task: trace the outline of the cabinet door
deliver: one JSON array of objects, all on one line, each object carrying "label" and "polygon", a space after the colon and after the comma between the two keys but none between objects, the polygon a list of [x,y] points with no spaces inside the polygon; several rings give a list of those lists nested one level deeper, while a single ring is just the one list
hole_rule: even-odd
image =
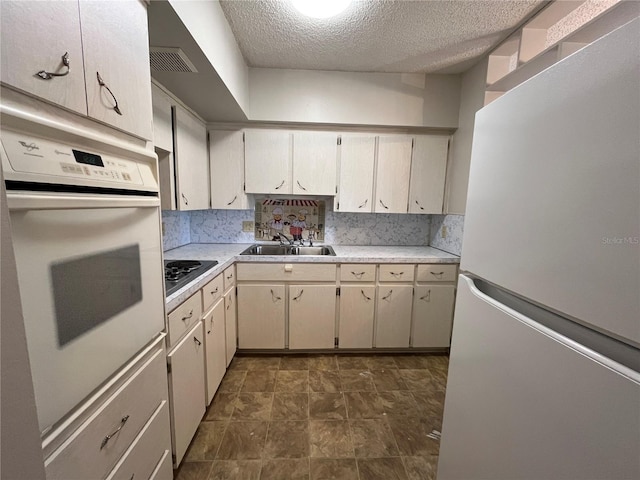
[{"label": "cabinet door", "polygon": [[375,204],[374,209],[375,213],[407,213],[412,145],[412,137],[399,135],[378,136],[377,172],[376,177]]},{"label": "cabinet door", "polygon": [[205,384],[204,357],[205,349],[202,322],[198,323],[185,337],[167,356],[167,360],[170,365],[169,384],[169,389],[171,404],[172,449],[175,455],[174,468],[179,465],[205,412]]},{"label": "cabinet door", "polygon": [[377,295],[377,314],[376,323],[375,346],[379,348],[392,348],[390,347],[402,348],[409,347],[410,339],[412,302],[413,287],[410,285],[379,285]]},{"label": "cabinet door", "polygon": [[211,209],[230,209],[237,210],[249,208],[248,198],[244,191],[244,144],[242,131],[209,131],[211,202]]},{"label": "cabinet door", "polygon": [[342,286],[340,292],[340,298],[339,345],[340,348],[373,348],[373,336],[375,296],[375,286],[371,285],[350,285],[348,286]]},{"label": "cabinet door", "polygon": [[339,170],[338,193],[335,210],[342,212],[372,212],[373,206],[373,192],[375,157],[375,135],[342,135],[341,145],[339,149]]},{"label": "cabinet door", "polygon": [[411,177],[409,197],[409,213],[434,213],[438,214],[442,213],[449,140],[449,136],[425,135],[414,136],[414,143],[411,166]]},{"label": "cabinet door", "polygon": [[173,137],[172,114],[172,107],[173,101],[167,94],[154,84],[151,85],[152,93],[153,121],[153,139],[154,147],[159,148],[168,152],[173,152]]},{"label": "cabinet door", "polygon": [[225,310],[225,325],[226,347],[226,367],[230,364],[236,351],[237,339],[237,316],[235,296],[235,289],[233,289],[224,296]]},{"label": "cabinet door", "polygon": [[[7,1],[3,0],[0,4],[0,22],[2,34],[0,45],[0,79],[4,83],[84,115],[87,114],[79,11],[77,2],[49,2]],[[45,80],[35,74],[40,71],[55,73],[64,73],[67,69],[63,66],[62,57],[68,52],[70,70],[67,75]]]},{"label": "cabinet door", "polygon": [[291,175],[292,165],[291,150],[292,139],[290,132],[279,130],[250,130],[245,130],[245,189],[247,193],[292,194]]},{"label": "cabinet door", "polygon": [[[89,116],[140,137],[149,140],[153,139],[151,85],[149,58],[147,11],[145,3],[135,0],[111,2],[84,0],[80,0],[80,13],[88,110]],[[105,85],[101,86],[98,79],[98,72]],[[114,109],[116,100],[121,116]]]},{"label": "cabinet door", "polygon": [[336,195],[337,177],[337,134],[326,132],[294,132],[293,137],[293,194],[310,195],[323,195],[332,196]]},{"label": "cabinet door", "polygon": [[454,303],[455,289],[454,285],[430,285],[426,286],[416,286],[413,305],[413,324],[412,347],[449,347],[451,335]]},{"label": "cabinet door", "polygon": [[221,299],[203,319],[205,338],[205,354],[206,360],[205,364],[206,378],[206,405],[209,405],[226,371],[226,346],[225,323],[225,302]]},{"label": "cabinet door", "polygon": [[242,284],[238,287],[238,346],[242,349],[283,349],[285,345],[285,284],[270,284],[262,285]]},{"label": "cabinet door", "polygon": [[181,106],[176,106],[174,122],[175,126],[175,160],[177,184],[178,210],[200,210],[209,208],[209,188],[208,184],[209,174],[208,159],[206,141],[206,127],[202,122]]},{"label": "cabinet door", "polygon": [[325,349],[334,348],[335,339],[336,289],[335,285],[289,285],[289,349]]}]

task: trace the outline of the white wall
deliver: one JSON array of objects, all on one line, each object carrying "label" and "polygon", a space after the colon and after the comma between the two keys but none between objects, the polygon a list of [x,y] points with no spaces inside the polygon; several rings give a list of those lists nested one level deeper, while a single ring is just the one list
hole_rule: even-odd
[{"label": "white wall", "polygon": [[476,112],[483,107],[487,68],[487,58],[484,58],[462,76],[462,84],[461,88],[458,129],[452,137],[447,176],[447,191],[445,205],[445,213],[454,214],[464,214],[467,196],[467,188],[471,155],[474,125]]},{"label": "white wall", "polygon": [[349,72],[249,68],[249,83],[250,105],[248,117],[255,121],[302,122],[341,124],[408,126],[442,128],[454,128],[458,126],[458,118],[460,91],[460,75],[439,75]]},{"label": "white wall", "polygon": [[205,0],[191,1],[169,0],[171,5],[224,83],[244,112],[248,111],[249,104],[248,83],[248,69],[231,30],[218,1]]}]

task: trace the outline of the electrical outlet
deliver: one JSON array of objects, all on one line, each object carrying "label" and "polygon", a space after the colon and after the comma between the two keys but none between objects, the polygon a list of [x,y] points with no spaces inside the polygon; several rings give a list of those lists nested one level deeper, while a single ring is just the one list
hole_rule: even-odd
[{"label": "electrical outlet", "polygon": [[250,221],[243,221],[242,224],[242,231],[245,232],[253,232],[254,230],[254,222]]},{"label": "electrical outlet", "polygon": [[441,235],[443,239],[447,237],[447,229],[446,225],[443,225],[441,231]]}]

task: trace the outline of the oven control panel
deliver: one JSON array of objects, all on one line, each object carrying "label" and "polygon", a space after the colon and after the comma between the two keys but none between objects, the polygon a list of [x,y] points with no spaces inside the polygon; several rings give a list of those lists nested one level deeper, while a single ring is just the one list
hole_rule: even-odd
[{"label": "oven control panel", "polygon": [[142,162],[109,153],[95,151],[89,148],[67,144],[42,138],[31,137],[11,130],[3,130],[2,135],[2,145],[6,153],[8,162],[10,167],[9,172],[5,167],[5,178],[10,179],[17,179],[25,181],[43,181],[49,183],[57,183],[102,186],[112,188],[148,190],[150,186],[157,191],[157,184],[150,163]]}]

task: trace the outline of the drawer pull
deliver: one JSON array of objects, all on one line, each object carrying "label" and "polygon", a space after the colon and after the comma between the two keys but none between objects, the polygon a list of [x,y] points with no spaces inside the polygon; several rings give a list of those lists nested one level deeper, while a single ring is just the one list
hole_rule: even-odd
[{"label": "drawer pull", "polygon": [[429,289],[426,294],[424,296],[420,297],[420,300],[422,300],[426,302],[430,302],[430,295],[431,291]]},{"label": "drawer pull", "polygon": [[352,275],[354,275],[357,279],[361,279],[362,277],[365,273],[364,271],[362,272],[357,272],[351,271]]},{"label": "drawer pull", "polygon": [[369,297],[365,294],[363,290],[361,288],[361,293],[366,300],[366,301],[370,301],[371,299],[371,297]]},{"label": "drawer pull", "polygon": [[280,300],[282,298],[276,295],[272,289],[270,291],[272,296],[272,300],[274,303]]},{"label": "drawer pull", "polygon": [[435,272],[431,271],[433,272],[429,272],[436,277],[436,278],[441,279],[445,272]]},{"label": "drawer pull", "polygon": [[191,309],[188,315],[184,317],[182,317],[182,320],[185,321],[190,320],[192,318],[194,311],[193,313],[193,309]]},{"label": "drawer pull", "polygon": [[303,294],[304,290],[302,289],[299,294],[295,297],[293,299],[294,301],[298,301],[300,299]]},{"label": "drawer pull", "polygon": [[219,288],[220,287],[216,287],[215,290],[214,290],[209,293],[213,295],[216,294],[218,292]]},{"label": "drawer pull", "polygon": [[226,277],[228,280],[229,280],[233,278],[233,274],[231,274]]},{"label": "drawer pull", "polygon": [[359,208],[363,208],[367,205],[368,201],[368,199],[366,199],[362,204],[357,207]]},{"label": "drawer pull", "polygon": [[193,338],[195,343],[199,346],[203,345],[202,344],[202,342],[201,341],[197,339],[198,338],[194,336]]},{"label": "drawer pull", "polygon": [[393,290],[390,290],[388,294],[386,296],[382,297],[382,299],[388,301],[390,298],[393,292]]},{"label": "drawer pull", "polygon": [[404,274],[403,270],[402,272],[390,272],[390,274],[397,278],[399,278]]},{"label": "drawer pull", "polygon": [[119,426],[115,431],[110,434],[105,436],[105,437],[102,441],[100,448],[102,450],[107,444],[112,437],[119,433],[121,429],[122,429],[129,418],[129,415],[125,415],[127,416],[122,417],[121,422]]},{"label": "drawer pull", "polygon": [[68,75],[70,71],[70,63],[69,56],[68,52],[64,52],[66,53],[62,56],[62,63],[65,68],[66,66],[66,72],[60,73],[48,72],[44,70],[39,71],[36,75],[45,80],[49,80],[55,77],[59,77]]}]

